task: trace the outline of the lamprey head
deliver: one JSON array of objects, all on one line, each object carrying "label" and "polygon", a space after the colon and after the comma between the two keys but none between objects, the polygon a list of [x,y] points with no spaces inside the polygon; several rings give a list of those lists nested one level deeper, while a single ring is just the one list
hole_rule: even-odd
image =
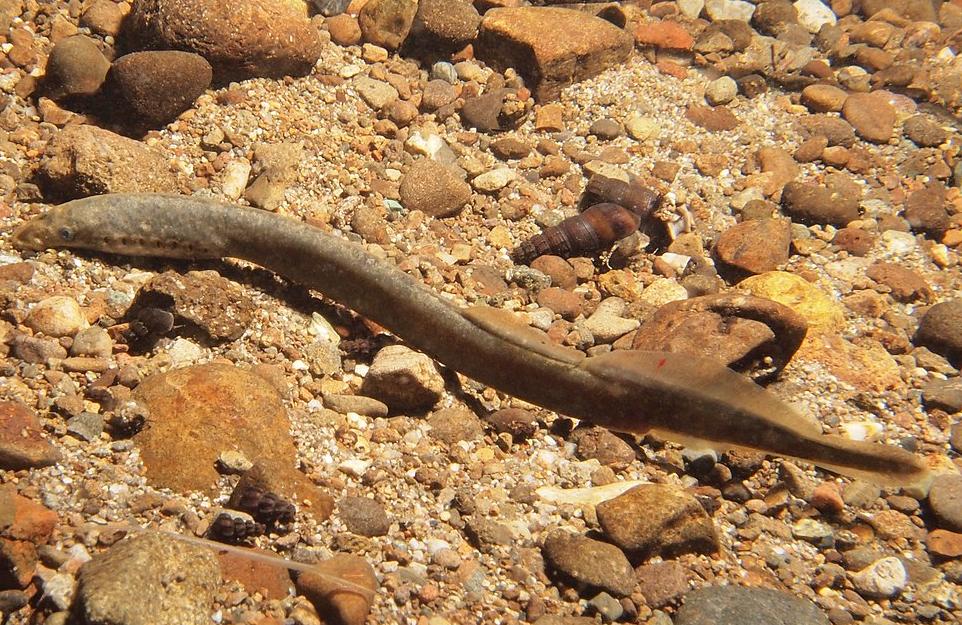
[{"label": "lamprey head", "polygon": [[22,250],[39,251],[50,248],[75,246],[77,239],[77,227],[65,212],[56,208],[20,226],[13,234],[12,243],[15,247]]}]

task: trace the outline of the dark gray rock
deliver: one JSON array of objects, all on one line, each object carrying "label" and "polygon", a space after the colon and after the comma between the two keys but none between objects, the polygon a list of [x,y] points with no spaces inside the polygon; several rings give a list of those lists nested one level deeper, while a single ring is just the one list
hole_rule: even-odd
[{"label": "dark gray rock", "polygon": [[673,625],[829,625],[830,621],[813,603],[790,594],[766,588],[751,588],[732,586],[718,586],[700,589],[686,595],[683,607],[678,611]]}]

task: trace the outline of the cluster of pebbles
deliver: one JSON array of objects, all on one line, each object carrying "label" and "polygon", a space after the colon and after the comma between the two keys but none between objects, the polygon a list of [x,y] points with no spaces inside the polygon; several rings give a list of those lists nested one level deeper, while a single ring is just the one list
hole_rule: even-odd
[{"label": "cluster of pebbles", "polygon": [[[536,623],[554,625],[620,622],[659,625],[958,623],[962,618],[962,382],[962,196],[957,117],[962,103],[962,2],[930,0],[680,0],[560,4],[514,0],[253,0],[237,5],[209,0],[48,1],[0,1],[0,215],[4,233],[61,200],[113,192],[190,193],[276,211],[356,242],[460,303],[481,302],[514,311],[553,340],[594,354],[624,348],[680,351],[717,359],[759,381],[832,433],[901,446],[924,457],[937,475],[929,493],[886,488],[758,453],[687,448],[655,436],[622,436],[545,411],[454,375],[334,302],[240,262],[183,263],[47,252],[27,256],[0,237],[0,619],[7,623],[92,624]],[[538,257],[529,266],[513,263],[509,253],[531,236],[578,214],[591,177],[641,184],[661,194],[661,209],[635,234],[590,258]],[[257,550],[215,549],[216,541]]]}]

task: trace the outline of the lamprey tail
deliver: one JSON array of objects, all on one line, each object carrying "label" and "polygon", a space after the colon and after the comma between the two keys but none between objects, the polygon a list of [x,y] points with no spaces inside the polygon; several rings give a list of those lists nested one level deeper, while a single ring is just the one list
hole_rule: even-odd
[{"label": "lamprey tail", "polygon": [[[743,376],[712,360],[685,354],[638,351],[617,351],[586,359],[581,366],[609,382],[622,386],[621,412],[605,424],[612,428],[630,431],[649,428],[663,432],[670,440],[674,434],[686,440],[702,440],[715,449],[746,448],[798,459],[846,475],[863,478],[884,485],[927,487],[930,475],[921,460],[909,452],[897,447],[849,440],[841,437],[821,434],[816,424],[805,419],[774,395]],[[643,424],[641,428],[635,427],[635,421]]]}]

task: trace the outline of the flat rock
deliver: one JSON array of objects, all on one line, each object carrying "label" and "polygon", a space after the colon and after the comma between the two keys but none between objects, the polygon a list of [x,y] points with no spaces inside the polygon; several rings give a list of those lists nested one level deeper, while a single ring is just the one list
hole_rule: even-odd
[{"label": "flat rock", "polygon": [[0,401],[0,470],[9,470],[14,471],[31,468],[37,468],[54,465],[61,460],[61,454],[41,435],[42,427],[35,413],[24,404],[13,401]]},{"label": "flat rock", "polygon": [[[245,557],[236,553],[225,551],[219,551],[217,557],[222,577],[226,581],[234,581],[239,583],[250,593],[259,593],[269,600],[282,600],[288,597],[293,588],[293,584],[288,570],[273,564]],[[276,557],[275,552],[252,548],[253,553]]]},{"label": "flat rock", "polygon": [[191,545],[157,532],[145,532],[117,543],[82,566],[78,574],[75,604],[76,612],[84,622],[93,625],[207,625],[214,610],[214,595],[221,582],[220,568],[213,552],[205,548]]},{"label": "flat rock", "polygon": [[289,433],[290,426],[282,398],[274,387],[263,377],[231,365],[214,363],[177,369],[147,377],[135,390],[134,397],[146,407],[150,425],[133,438],[140,449],[148,480],[156,486],[170,488],[178,492],[209,491],[217,486],[216,461],[223,451],[236,450],[264,468],[263,474],[271,475],[273,490],[282,497],[308,499],[314,504],[308,509],[319,519],[328,517],[334,505],[331,498],[319,490],[301,473],[296,470],[296,450]]},{"label": "flat rock", "polygon": [[713,132],[731,130],[738,126],[741,123],[731,110],[723,106],[716,106],[716,107],[697,105],[691,105],[686,109],[685,117],[694,124]]},{"label": "flat rock", "polygon": [[460,212],[470,200],[472,193],[470,185],[466,182],[451,168],[432,159],[424,158],[415,162],[401,180],[399,191],[402,204],[409,210],[419,210],[433,217],[450,217]]},{"label": "flat rock", "polygon": [[204,93],[210,85],[213,77],[211,65],[199,54],[173,50],[136,52],[125,55],[116,60],[111,67],[109,80],[129,112],[149,124],[160,125],[168,123],[192,106],[197,97]]},{"label": "flat rock", "polygon": [[654,22],[644,23],[639,22],[634,28],[633,32],[636,43],[642,46],[650,46],[661,49],[690,51],[695,41],[686,28],[677,22],[668,20]]},{"label": "flat rock", "polygon": [[550,533],[545,539],[542,549],[546,562],[556,570],[579,583],[594,588],[599,588],[619,597],[630,595],[635,585],[634,571],[624,553],[616,546],[583,536],[569,533],[563,530],[557,530]]},{"label": "flat rock", "polygon": [[284,0],[252,0],[238,4],[226,3],[215,0],[140,0],[135,2],[125,23],[131,48],[138,49],[180,50],[199,54],[211,64],[217,83],[254,77],[278,78],[287,75],[304,75],[310,72],[319,57],[322,46],[317,28],[312,24],[304,7]]},{"label": "flat rock", "polygon": [[927,409],[940,409],[949,413],[962,412],[962,378],[956,377],[944,380],[933,379],[926,383],[922,390],[923,402]]},{"label": "flat rock", "polygon": [[719,259],[726,265],[732,268],[753,274],[774,270],[788,261],[791,238],[790,221],[782,219],[755,219],[741,222],[723,232],[717,241],[715,251]]},{"label": "flat rock", "polygon": [[897,300],[903,302],[909,302],[922,299],[926,301],[934,296],[932,290],[923,278],[917,273],[898,264],[879,261],[870,266],[866,273],[867,277],[888,287],[892,296]]},{"label": "flat rock", "polygon": [[935,147],[940,145],[947,139],[949,134],[947,130],[937,123],[924,115],[916,115],[906,120],[903,125],[903,134],[920,147]]},{"label": "flat rock", "polygon": [[642,484],[619,496],[599,504],[596,508],[598,520],[606,535],[615,543],[628,552],[647,557],[659,555],[668,557],[685,553],[715,553],[719,546],[717,534],[712,520],[693,496],[676,487],[660,484]]},{"label": "flat rock", "polygon": [[53,195],[69,199],[109,193],[140,192],[168,193],[177,188],[177,182],[164,156],[142,143],[93,126],[79,125],[68,127],[55,136],[47,145],[41,166],[41,182]]},{"label": "flat rock", "polygon": [[833,85],[825,84],[813,84],[804,88],[801,93],[801,103],[815,113],[835,112],[841,111],[844,104],[848,96],[847,92]]},{"label": "flat rock", "polygon": [[8,484],[0,489],[0,539],[26,542],[35,545],[42,545],[49,541],[58,523],[58,517],[57,513],[38,503],[16,493],[13,487]]},{"label": "flat rock", "polygon": [[500,69],[512,66],[523,76],[536,99],[543,102],[556,99],[564,87],[593,76],[626,60],[633,47],[632,37],[623,30],[602,19],[576,10],[552,7],[493,8],[484,14],[475,47],[477,57]]},{"label": "flat rock", "polygon": [[386,511],[382,505],[373,499],[367,497],[347,496],[340,499],[337,505],[338,515],[349,531],[355,534],[371,537],[386,535],[390,529],[391,521]]},{"label": "flat rock", "polygon": [[717,586],[704,588],[688,593],[684,598],[684,604],[675,616],[674,625],[829,625],[830,621],[821,610],[809,601],[788,593],[766,588],[752,588],[733,586]]}]

